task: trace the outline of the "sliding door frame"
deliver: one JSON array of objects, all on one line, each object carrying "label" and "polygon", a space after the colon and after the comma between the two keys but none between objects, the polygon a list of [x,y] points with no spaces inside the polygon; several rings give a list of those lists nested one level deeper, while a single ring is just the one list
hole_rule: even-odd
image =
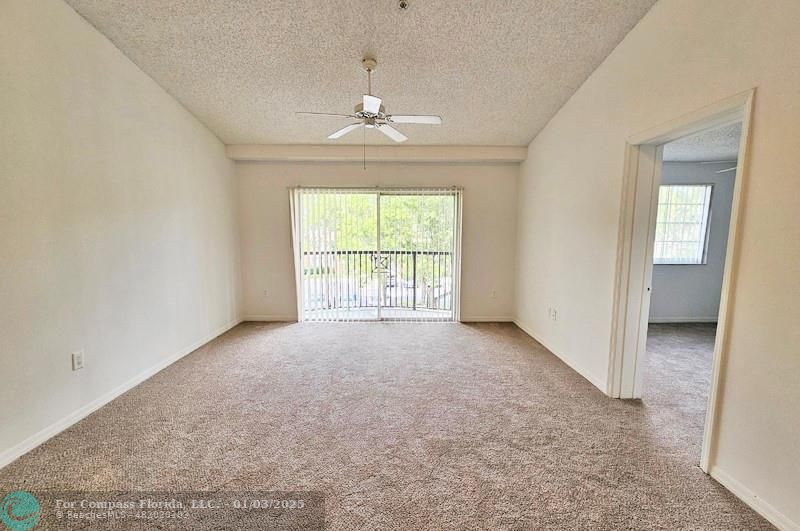
[{"label": "sliding door frame", "polygon": [[453,226],[453,241],[452,250],[453,256],[451,318],[446,320],[417,318],[395,318],[387,319],[382,316],[382,294],[378,293],[377,319],[349,319],[343,320],[331,319],[331,321],[388,322],[460,322],[461,284],[461,266],[463,191],[462,187],[384,187],[310,186],[289,187],[293,251],[295,268],[295,275],[298,321],[303,321],[305,312],[304,304],[303,281],[302,217],[300,213],[302,192],[315,190],[357,194],[374,194],[376,199],[377,253],[382,253],[381,230],[381,196],[418,195],[452,196],[454,201]]}]

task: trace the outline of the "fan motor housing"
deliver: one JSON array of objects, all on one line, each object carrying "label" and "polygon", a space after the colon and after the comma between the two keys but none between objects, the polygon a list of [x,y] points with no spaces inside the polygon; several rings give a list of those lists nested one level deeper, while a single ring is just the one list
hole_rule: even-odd
[{"label": "fan motor housing", "polygon": [[[370,113],[363,113],[363,103],[360,103],[354,106],[354,114],[358,115],[369,116],[372,114]],[[379,113],[373,116],[381,116],[385,115],[385,109],[384,105],[380,105]]]}]

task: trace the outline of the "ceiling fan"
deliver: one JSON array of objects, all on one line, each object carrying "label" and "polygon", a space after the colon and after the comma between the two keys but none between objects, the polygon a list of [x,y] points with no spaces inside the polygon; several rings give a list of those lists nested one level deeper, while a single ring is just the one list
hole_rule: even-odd
[{"label": "ceiling fan", "polygon": [[368,76],[368,91],[363,96],[362,102],[356,105],[352,114],[347,114],[316,112],[298,112],[297,114],[319,115],[352,118],[358,120],[328,135],[328,139],[335,140],[340,138],[355,130],[362,129],[376,129],[397,143],[406,141],[408,137],[393,127],[392,124],[416,124],[439,125],[443,122],[440,116],[430,115],[394,115],[386,114],[381,98],[371,94],[371,75],[378,64],[374,58],[367,57],[362,60],[362,65]]},{"label": "ceiling fan", "polygon": [[734,166],[728,168],[715,171],[716,174],[719,174],[737,170],[738,166],[736,164],[738,160],[727,161],[724,160],[720,161],[703,161],[699,164],[714,164],[725,163],[734,164]]}]

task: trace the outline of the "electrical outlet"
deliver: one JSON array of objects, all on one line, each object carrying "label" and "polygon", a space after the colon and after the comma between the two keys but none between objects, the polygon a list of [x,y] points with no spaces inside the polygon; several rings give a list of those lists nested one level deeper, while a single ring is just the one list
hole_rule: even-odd
[{"label": "electrical outlet", "polygon": [[82,351],[73,352],[71,355],[72,365],[72,370],[75,371],[83,369],[85,360],[84,352]]},{"label": "electrical outlet", "polygon": [[551,320],[556,321],[558,317],[558,313],[556,308],[550,307],[548,307],[548,316]]},{"label": "electrical outlet", "polygon": [[553,308],[551,317],[553,321],[557,321],[558,319],[558,313],[557,309]]},{"label": "electrical outlet", "polygon": [[494,299],[496,298],[496,291],[497,290],[493,289],[491,291],[491,298]]}]

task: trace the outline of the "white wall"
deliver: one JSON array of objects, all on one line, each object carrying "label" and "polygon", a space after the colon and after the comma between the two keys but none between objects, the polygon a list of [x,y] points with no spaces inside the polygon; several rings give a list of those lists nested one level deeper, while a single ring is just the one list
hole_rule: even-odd
[{"label": "white wall", "polygon": [[515,244],[515,199],[519,164],[368,163],[365,171],[359,163],[255,163],[243,162],[236,165],[239,189],[242,249],[243,315],[250,319],[295,319],[297,314],[290,226],[288,188],[295,185],[346,186],[444,186],[455,185],[464,187],[462,246],[462,320],[509,320],[513,315]]},{"label": "white wall", "polygon": [[707,242],[706,263],[694,265],[654,265],[650,311],[650,322],[716,322],[718,316],[733,195],[735,172],[716,174],[718,170],[733,167],[733,163],[705,164],[682,162],[665,162],[662,167],[661,184],[713,184],[711,203],[710,224]]},{"label": "white wall", "polygon": [[[236,201],[232,162],[225,157],[224,147],[210,132],[61,0],[5,0],[0,8],[0,322],[0,466],[112,395],[117,387],[214,336],[238,319],[239,277]],[[70,352],[83,348],[87,365],[82,371],[71,372]]]},{"label": "white wall", "polygon": [[[730,332],[730,348],[722,376],[722,404],[711,472],[778,523],[800,525],[800,343],[800,221],[798,214],[800,179],[796,155],[800,141],[800,31],[800,3],[795,0],[666,0],[658,2],[531,143],[527,160],[523,165],[519,188],[517,316],[520,323],[584,375],[606,388],[624,151],[626,137],[756,86],[750,157],[745,173],[741,243]],[[547,320],[547,305],[559,308],[559,321]]]}]

